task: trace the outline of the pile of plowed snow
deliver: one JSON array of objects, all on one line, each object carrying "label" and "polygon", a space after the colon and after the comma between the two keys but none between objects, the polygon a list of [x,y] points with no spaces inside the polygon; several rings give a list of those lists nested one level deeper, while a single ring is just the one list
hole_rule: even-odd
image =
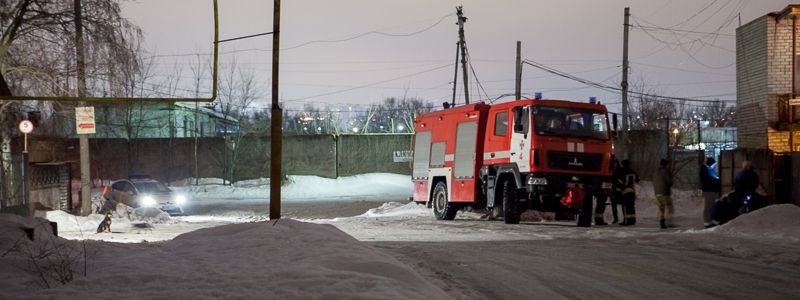
[{"label": "pile of plowed snow", "polygon": [[[113,212],[112,219],[112,228],[124,226],[129,226],[133,223],[147,223],[156,224],[167,223],[171,221],[170,216],[159,209],[151,207],[142,207],[134,209],[123,204],[118,204],[117,210]],[[90,233],[95,231],[105,216],[101,214],[92,214],[86,217],[74,215],[58,210],[46,212],[46,219],[58,223],[58,230],[61,232],[81,232]]]},{"label": "pile of plowed snow", "polygon": [[[26,271],[22,268],[4,267],[0,269],[0,299],[34,298],[53,299],[257,299],[266,297],[280,299],[446,299],[449,295],[394,258],[358,241],[330,225],[321,225],[281,219],[277,221],[228,225],[204,229],[181,235],[172,240],[158,243],[124,244],[90,242],[88,270],[84,277],[84,264],[73,264],[75,279],[64,285],[52,282],[52,288],[46,289],[37,284],[41,273]],[[24,234],[20,227],[31,226],[31,219],[0,215],[0,241],[18,238]],[[27,253],[12,251],[0,257],[0,265],[24,266],[30,261]],[[79,251],[83,243],[51,237],[61,243]],[[40,260],[39,265],[46,273],[52,261]]]},{"label": "pile of plowed snow", "polygon": [[718,227],[715,231],[724,233],[735,234],[741,234],[765,237],[800,240],[800,207],[793,204],[780,204],[778,205],[772,205],[740,216],[730,222]]}]

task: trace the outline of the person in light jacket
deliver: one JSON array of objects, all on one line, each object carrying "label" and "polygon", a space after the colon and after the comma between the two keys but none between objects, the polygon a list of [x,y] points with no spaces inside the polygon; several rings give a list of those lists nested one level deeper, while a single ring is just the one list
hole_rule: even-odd
[{"label": "person in light jacket", "polygon": [[655,175],[653,183],[654,191],[659,210],[658,217],[661,229],[665,229],[669,227],[675,227],[672,223],[672,217],[674,210],[671,197],[672,177],[672,172],[670,166],[670,161],[663,159],[660,162],[660,166]]},{"label": "person in light jacket", "polygon": [[700,180],[703,193],[704,203],[704,210],[703,215],[704,225],[707,229],[716,225],[712,219],[711,210],[715,202],[720,196],[721,186],[719,177],[713,172],[716,161],[712,158],[708,157],[704,165],[700,167]]}]

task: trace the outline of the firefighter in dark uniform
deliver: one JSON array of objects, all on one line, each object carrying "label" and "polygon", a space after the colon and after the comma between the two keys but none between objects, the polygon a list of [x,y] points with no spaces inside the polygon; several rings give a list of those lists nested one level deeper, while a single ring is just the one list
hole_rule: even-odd
[{"label": "firefighter in dark uniform", "polygon": [[[613,189],[608,193],[602,192],[597,195],[597,202],[595,212],[595,225],[608,225],[604,220],[604,213],[607,205],[606,201],[610,200],[611,204],[613,221],[614,224],[618,223],[617,202],[620,197],[617,193],[617,191]],[[620,164],[618,160],[614,159],[611,163],[612,163],[612,175],[616,170],[620,169]],[[612,185],[614,180],[612,176]]]},{"label": "firefighter in dark uniform", "polygon": [[619,198],[620,196],[619,202],[622,206],[623,220],[619,225],[633,225],[636,223],[635,204],[635,183],[639,183],[639,176],[630,167],[630,160],[623,160],[619,169],[615,170],[612,175],[614,188],[614,191]]}]

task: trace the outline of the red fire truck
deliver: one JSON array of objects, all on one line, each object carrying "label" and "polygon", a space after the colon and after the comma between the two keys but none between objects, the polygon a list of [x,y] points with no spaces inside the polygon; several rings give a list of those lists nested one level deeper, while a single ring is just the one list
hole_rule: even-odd
[{"label": "red fire truck", "polygon": [[452,220],[462,207],[487,208],[510,224],[519,223],[521,213],[528,208],[546,211],[563,211],[577,213],[578,226],[591,226],[593,197],[601,197],[600,201],[604,201],[611,188],[612,143],[606,106],[592,102],[583,103],[557,100],[526,99],[493,105],[479,103],[451,108],[426,114],[417,118],[415,126],[412,179],[414,187],[412,200],[432,207],[435,217],[440,220]]}]

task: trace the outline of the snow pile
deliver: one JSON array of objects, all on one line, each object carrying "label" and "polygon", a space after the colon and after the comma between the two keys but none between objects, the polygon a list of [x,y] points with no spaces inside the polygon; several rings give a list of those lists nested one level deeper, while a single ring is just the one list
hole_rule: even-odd
[{"label": "snow pile", "polygon": [[[46,215],[47,220],[58,223],[58,232],[73,232],[94,233],[104,218],[104,216],[99,214],[92,214],[85,217],[73,215],[63,211],[57,210],[55,211],[48,211]],[[112,229],[115,224],[112,223]],[[113,221],[117,221],[115,218]]]},{"label": "snow pile", "polygon": [[387,202],[376,208],[370,209],[362,215],[356,216],[356,218],[375,218],[398,217],[432,217],[432,211],[424,205],[415,203],[414,202],[403,204],[399,202]]},{"label": "snow pile", "polygon": [[800,240],[800,207],[793,204],[781,204],[777,205],[772,205],[740,216],[730,222],[713,229],[717,232],[732,234],[739,234],[782,239],[790,239],[796,241]]},{"label": "snow pile", "polygon": [[[48,289],[39,289],[35,283],[37,276],[14,268],[0,268],[0,299],[23,298],[83,299],[91,298],[108,299],[166,299],[179,298],[206,299],[255,299],[268,297],[280,299],[448,299],[446,293],[394,258],[358,241],[329,225],[320,225],[289,220],[236,224],[204,229],[181,235],[172,240],[161,243],[125,244],[94,243],[96,252],[91,257],[87,276],[78,275],[69,283]],[[17,252],[0,258],[0,265],[22,257]],[[0,232],[10,232],[17,225],[0,222]],[[75,241],[63,241],[72,245],[80,245]]]},{"label": "snow pile", "polygon": [[[159,224],[172,222],[171,216],[157,208],[148,207],[144,207],[133,209],[120,203],[116,212],[112,216],[112,229],[129,226],[134,222],[142,222]],[[81,216],[73,215],[63,211],[57,210],[46,212],[46,219],[50,221],[57,222],[59,232],[73,232],[94,233],[99,225],[104,220],[105,216],[101,214],[91,214],[85,217]]]},{"label": "snow pile", "polygon": [[52,238],[52,229],[48,221],[38,218],[27,218],[10,214],[0,214],[0,252],[6,252],[12,245],[20,240],[29,240],[27,234],[32,230],[34,242],[35,241]]},{"label": "snow pile", "polygon": [[129,216],[131,221],[138,221],[152,223],[163,223],[170,222],[171,218],[169,214],[157,208],[151,207],[140,207],[133,210],[133,214]]},{"label": "snow pile", "polygon": [[[403,199],[411,196],[413,186],[411,181],[410,176],[386,173],[372,173],[360,175],[341,177],[334,179],[312,176],[289,176],[289,183],[282,188],[282,200],[289,201],[305,201],[336,200],[356,198],[363,199]],[[263,200],[269,197],[269,179],[259,179],[236,182],[231,186],[222,185],[222,179],[205,178],[200,181],[200,185],[196,186],[174,187],[173,189],[191,194],[193,199],[254,199]]]}]

